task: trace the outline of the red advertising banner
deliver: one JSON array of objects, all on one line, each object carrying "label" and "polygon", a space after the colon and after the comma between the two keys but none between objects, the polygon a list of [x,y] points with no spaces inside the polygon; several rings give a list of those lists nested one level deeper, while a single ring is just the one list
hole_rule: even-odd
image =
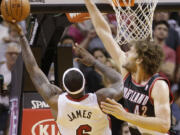
[{"label": "red advertising banner", "polygon": [[23,109],[23,115],[22,126],[22,130],[21,135],[60,135],[60,132],[59,134],[57,125],[52,116],[50,109]]}]

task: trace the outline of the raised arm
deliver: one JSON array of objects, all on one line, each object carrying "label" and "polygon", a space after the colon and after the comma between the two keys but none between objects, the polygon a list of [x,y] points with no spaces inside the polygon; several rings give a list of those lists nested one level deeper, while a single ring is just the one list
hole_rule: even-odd
[{"label": "raised arm", "polygon": [[118,66],[120,70],[123,77],[127,74],[127,72],[123,67],[122,69],[122,65],[125,60],[125,55],[123,51],[121,50],[119,46],[114,39],[112,35],[112,33],[110,27],[107,22],[104,18],[100,12],[97,8],[96,5],[91,1],[93,0],[84,0],[86,4],[86,6],[89,12],[91,19],[96,31],[98,36],[99,36],[103,43],[106,49],[109,53]]},{"label": "raised arm", "polygon": [[45,75],[38,66],[30,48],[27,40],[23,32],[21,27],[17,24],[12,24],[13,28],[14,26],[16,30],[20,37],[20,41],[22,52],[23,59],[27,70],[29,74],[32,81],[36,88],[39,93],[43,98],[49,105],[53,110],[57,110],[57,102],[58,96],[61,92],[62,94],[62,90],[55,86],[51,84],[50,83]]},{"label": "raised arm", "polygon": [[113,69],[103,64],[97,60],[88,52],[83,48],[76,45],[75,44],[74,48],[76,52],[79,56],[81,58],[77,58],[76,60],[88,66],[93,66],[99,70],[106,78],[108,78],[111,84],[111,87],[109,88],[104,88],[97,91],[96,93],[99,101],[105,100],[108,97],[116,100],[117,101],[122,97],[123,93],[123,80],[120,74]]}]

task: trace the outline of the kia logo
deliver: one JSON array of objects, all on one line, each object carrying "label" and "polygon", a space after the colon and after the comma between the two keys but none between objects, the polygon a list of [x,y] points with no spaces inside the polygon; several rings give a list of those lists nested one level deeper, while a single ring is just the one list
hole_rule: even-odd
[{"label": "kia logo", "polygon": [[38,122],[34,124],[31,130],[32,135],[60,135],[59,131],[58,133],[58,127],[57,129],[56,122],[53,120],[55,119],[47,119],[39,121]]}]

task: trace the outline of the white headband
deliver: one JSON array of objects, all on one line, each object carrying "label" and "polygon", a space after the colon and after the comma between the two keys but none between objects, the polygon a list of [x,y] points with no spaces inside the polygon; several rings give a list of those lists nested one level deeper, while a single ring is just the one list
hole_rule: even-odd
[{"label": "white headband", "polygon": [[[81,93],[84,89],[85,85],[85,78],[82,72],[77,68],[71,68],[67,70],[66,70],[63,75],[63,81],[62,79],[63,85],[63,86],[67,92],[73,95]],[[65,84],[64,80],[67,73],[71,71],[73,71],[74,70],[78,72],[82,75],[83,79],[83,84],[81,88],[81,89],[78,90],[73,92],[69,91]]]}]

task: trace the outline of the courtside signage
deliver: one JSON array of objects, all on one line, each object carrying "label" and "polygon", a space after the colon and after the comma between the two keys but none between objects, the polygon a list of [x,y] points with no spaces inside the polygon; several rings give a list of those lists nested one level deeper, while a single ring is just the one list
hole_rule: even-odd
[{"label": "courtside signage", "polygon": [[57,125],[52,116],[50,109],[24,109],[23,112],[22,130],[22,135],[60,135]]}]

